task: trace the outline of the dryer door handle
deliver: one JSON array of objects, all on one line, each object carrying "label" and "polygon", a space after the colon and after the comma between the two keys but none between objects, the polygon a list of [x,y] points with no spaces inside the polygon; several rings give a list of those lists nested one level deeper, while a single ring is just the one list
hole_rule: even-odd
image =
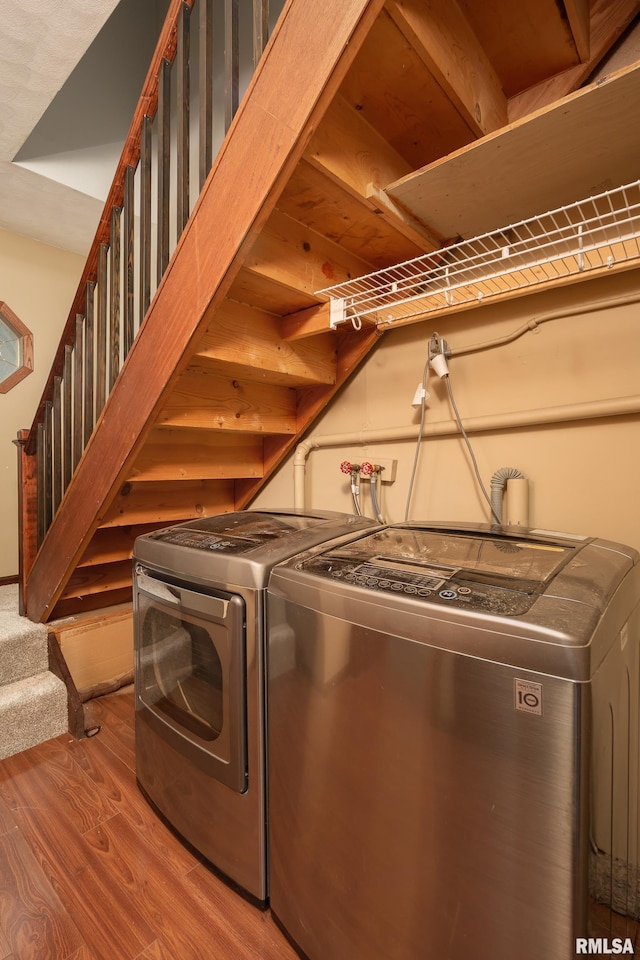
[{"label": "dryer door handle", "polygon": [[149,575],[145,568],[137,566],[135,578],[136,589],[153,599],[181,610],[194,613],[215,622],[222,622],[227,619],[229,604],[229,600],[225,598],[201,593],[173,584],[159,580]]},{"label": "dryer door handle", "polygon": [[138,588],[142,590],[148,595],[154,598],[176,606],[180,604],[180,590],[179,588],[158,580],[149,576],[143,568],[137,567],[136,572],[136,583]]}]

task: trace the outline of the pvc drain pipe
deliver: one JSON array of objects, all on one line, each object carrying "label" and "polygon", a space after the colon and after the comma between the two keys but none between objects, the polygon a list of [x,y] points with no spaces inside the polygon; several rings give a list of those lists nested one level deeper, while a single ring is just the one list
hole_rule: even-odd
[{"label": "pvc drain pipe", "polygon": [[[640,413],[640,395],[557,406],[553,407],[463,419],[466,432],[471,433],[516,429],[523,427],[636,414]],[[313,449],[346,445],[363,445],[371,443],[410,440],[418,438],[419,426],[413,425],[310,437],[297,445],[293,462],[294,484],[294,505],[302,509],[305,505],[305,470],[307,457]],[[459,435],[459,429],[455,420],[426,424],[422,436],[450,436]]]}]

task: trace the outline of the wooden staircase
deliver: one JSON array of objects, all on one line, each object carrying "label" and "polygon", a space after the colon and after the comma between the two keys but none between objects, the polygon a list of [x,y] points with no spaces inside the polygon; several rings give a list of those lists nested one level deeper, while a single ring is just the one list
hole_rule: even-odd
[{"label": "wooden staircase", "polygon": [[[75,466],[55,499],[50,521],[39,535],[36,517],[46,477],[37,462],[38,426],[50,411],[53,427],[46,428],[55,472],[57,446],[64,474],[65,442],[56,439],[56,390],[64,412],[57,417],[73,429],[79,419],[72,393],[81,383],[73,358],[73,336],[89,315],[87,290],[104,289],[121,271],[100,266],[115,245],[113,210],[126,210],[127,169],[137,164],[145,117],[162,108],[164,62],[180,53],[186,15],[195,2],[173,3],[148,83],[157,93],[144,95],[100,227],[34,427],[21,435],[22,602],[30,619],[41,621],[125,601],[131,597],[131,557],[134,537],[155,527],[245,507],[378,340],[376,328],[330,330],[327,299],[316,295],[324,287],[436,249],[449,240],[392,203],[382,189],[412,171],[509,124],[506,75],[516,67],[498,64],[488,39],[481,40],[459,5],[448,0],[291,0],[285,8],[173,252],[158,269],[161,280],[122,364],[111,359],[111,384],[104,401],[89,400],[96,423],[80,453],[72,446]],[[550,101],[576,87],[638,9],[633,0],[617,0],[598,51],[579,53],[554,2],[546,33],[565,40],[553,66],[521,77],[510,93],[514,105],[526,87],[554,76],[556,85],[545,94]],[[495,0],[487,5],[504,19],[513,5]]]}]

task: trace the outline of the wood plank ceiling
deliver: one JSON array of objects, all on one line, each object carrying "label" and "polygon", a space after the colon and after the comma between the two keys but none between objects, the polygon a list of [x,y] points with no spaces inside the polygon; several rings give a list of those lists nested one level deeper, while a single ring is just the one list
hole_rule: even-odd
[{"label": "wood plank ceiling", "polygon": [[[638,13],[638,0],[582,0],[394,0],[338,4],[335,12],[342,23],[348,11],[355,25],[332,60],[318,56],[313,44],[330,44],[337,31],[326,27],[328,0],[295,0],[285,9],[286,28],[279,29],[250,92],[256,103],[280,97],[280,127],[260,128],[266,167],[310,79],[301,67],[308,51],[323,82],[280,165],[271,164],[270,183],[257,187],[257,167],[238,167],[224,180],[230,149],[214,169],[207,196],[196,210],[147,320],[149,345],[137,344],[98,426],[105,440],[92,468],[88,455],[85,480],[74,481],[28,581],[28,615],[37,620],[124,601],[130,598],[130,559],[135,536],[154,527],[245,506],[377,341],[376,331],[329,333],[327,305],[315,292],[323,287],[428,252],[450,239],[388,201],[384,187],[578,88]],[[227,225],[217,267],[211,249],[218,241],[205,212],[222,186],[228,192]],[[165,315],[177,326],[186,297],[195,316],[180,345],[154,334],[154,316]],[[255,113],[249,104],[239,112],[229,140],[246,141],[236,156],[247,158],[255,147]],[[144,369],[155,351],[168,351],[155,378]],[[122,428],[117,444],[105,419],[116,415]],[[218,270],[217,286],[201,288],[203,273]],[[245,210],[240,195],[255,191],[255,207]],[[137,404],[135,387],[124,387],[127,377],[141,377]]]}]

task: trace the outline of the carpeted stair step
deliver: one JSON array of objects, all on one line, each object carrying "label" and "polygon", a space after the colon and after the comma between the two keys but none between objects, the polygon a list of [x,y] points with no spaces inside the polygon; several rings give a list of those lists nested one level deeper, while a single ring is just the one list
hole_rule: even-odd
[{"label": "carpeted stair step", "polygon": [[18,585],[5,585],[0,588],[0,685],[12,683],[17,680],[47,671],[49,666],[47,641],[48,629],[45,625],[35,623],[18,614]]},{"label": "carpeted stair step", "polygon": [[68,731],[67,690],[64,683],[47,670],[35,675],[0,686],[0,760],[13,755]]}]

